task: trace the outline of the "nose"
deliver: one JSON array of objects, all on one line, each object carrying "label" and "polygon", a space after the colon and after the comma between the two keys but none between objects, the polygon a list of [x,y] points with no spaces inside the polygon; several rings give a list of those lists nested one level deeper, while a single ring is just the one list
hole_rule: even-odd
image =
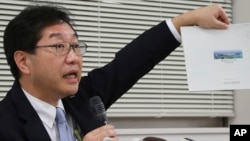
[{"label": "nose", "polygon": [[82,56],[81,55],[77,55],[72,47],[70,47],[69,50],[68,54],[66,56],[66,62],[69,63],[75,63],[79,61],[82,61]]},{"label": "nose", "polygon": [[71,47],[69,43],[67,49],[68,47],[68,53],[66,54],[69,54],[72,50],[75,54],[75,51],[73,47],[72,46]]}]

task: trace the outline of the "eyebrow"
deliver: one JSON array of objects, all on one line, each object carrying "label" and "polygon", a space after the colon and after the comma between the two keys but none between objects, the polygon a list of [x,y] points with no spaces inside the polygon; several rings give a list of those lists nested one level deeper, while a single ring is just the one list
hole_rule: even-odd
[{"label": "eyebrow", "polygon": [[[61,33],[53,33],[49,35],[49,38],[58,37],[59,36],[63,36],[63,34]],[[73,35],[72,33],[72,37],[76,37],[77,39],[77,36],[75,32]]]}]

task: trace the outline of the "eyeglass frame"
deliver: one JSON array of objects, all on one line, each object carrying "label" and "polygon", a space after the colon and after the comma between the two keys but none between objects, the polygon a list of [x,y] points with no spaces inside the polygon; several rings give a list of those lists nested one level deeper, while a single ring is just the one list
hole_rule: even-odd
[{"label": "eyeglass frame", "polygon": [[[88,47],[86,43],[81,41],[81,42],[74,43],[64,42],[56,43],[51,45],[47,45],[35,46],[35,48],[51,47],[55,48],[55,54],[60,55],[66,55],[70,52],[71,48],[74,52],[75,53],[78,55],[84,55],[86,52]],[[66,51],[68,52],[62,53],[58,53],[58,51],[57,51],[59,47],[57,46],[62,44],[65,45],[65,44],[68,46],[66,46],[68,50]],[[75,51],[75,49],[76,49],[74,45],[79,45],[80,51],[80,53]]]}]

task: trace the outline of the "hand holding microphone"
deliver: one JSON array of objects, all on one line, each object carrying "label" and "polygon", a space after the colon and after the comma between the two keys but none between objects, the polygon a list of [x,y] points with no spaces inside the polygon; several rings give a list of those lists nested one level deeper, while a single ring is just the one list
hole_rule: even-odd
[{"label": "hand holding microphone", "polygon": [[114,129],[114,126],[112,125],[104,125],[106,126],[102,126],[93,130],[89,132],[84,136],[83,141],[119,141],[119,140]]}]

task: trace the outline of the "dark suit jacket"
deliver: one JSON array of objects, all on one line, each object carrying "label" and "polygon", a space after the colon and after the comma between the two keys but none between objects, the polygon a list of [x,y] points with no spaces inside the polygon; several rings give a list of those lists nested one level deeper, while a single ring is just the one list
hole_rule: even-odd
[{"label": "dark suit jacket", "polygon": [[[89,106],[89,99],[95,95],[99,95],[103,101],[106,108],[108,108],[130,88],[144,75],[150,71],[154,66],[172,52],[180,43],[175,39],[164,21],[148,30],[127,45],[116,54],[114,60],[103,67],[92,71],[86,76],[81,79],[78,92],[76,93],[74,97],[69,97],[62,99],[66,112],[72,116],[79,125],[82,131],[83,135],[99,126],[91,113]],[[18,81],[15,81],[11,90],[7,94],[5,98],[0,103],[0,141],[49,141],[50,138],[38,115],[25,96]]]}]

